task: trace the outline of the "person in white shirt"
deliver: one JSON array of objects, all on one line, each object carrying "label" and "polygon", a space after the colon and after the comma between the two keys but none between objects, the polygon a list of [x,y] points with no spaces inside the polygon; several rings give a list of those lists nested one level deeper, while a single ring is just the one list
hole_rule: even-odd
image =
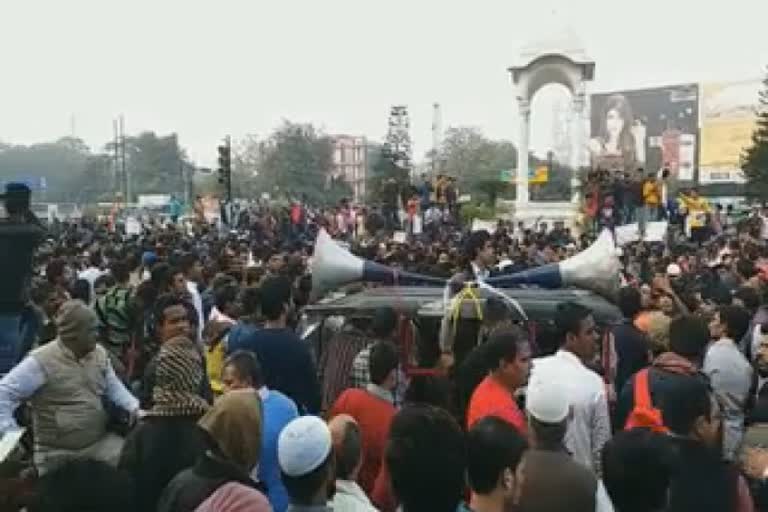
[{"label": "person in white shirt", "polygon": [[336,469],[335,493],[329,505],[334,512],[377,512],[364,491],[356,482],[362,463],[362,436],[359,426],[351,415],[341,414],[332,418],[328,424],[331,434],[334,449]]},{"label": "person in white shirt", "polygon": [[197,336],[196,341],[201,343],[205,320],[203,309],[202,298],[198,288],[198,283],[201,283],[203,278],[202,273],[202,265],[196,255],[188,253],[182,256],[179,263],[180,268],[185,277],[187,290],[191,297],[192,303],[197,313],[198,318],[197,327]]},{"label": "person in white shirt", "polygon": [[99,252],[88,253],[89,267],[83,270],[78,273],[78,278],[85,280],[90,284],[90,291],[91,303],[94,303],[94,285],[96,280],[100,277],[107,274],[108,272],[101,269],[102,260],[101,255]]},{"label": "person in white shirt", "polygon": [[138,416],[139,402],[125,387],[115,374],[105,349],[97,343],[98,319],[92,309],[79,300],[69,300],[60,307],[56,319],[58,334],[56,339],[34,350],[0,381],[0,435],[18,429],[13,413],[25,401],[31,405],[34,438],[33,459],[39,474],[45,473],[64,459],[74,457],[89,457],[116,465],[123,445],[123,439],[107,430],[109,416],[103,404],[110,403],[131,417],[131,423]]},{"label": "person in white shirt", "polygon": [[593,362],[597,351],[597,333],[595,323],[589,308],[574,302],[567,302],[558,305],[555,320],[556,326],[561,336],[561,347],[554,355],[534,360],[530,382],[561,382],[569,401],[572,417],[569,423],[565,439],[566,447],[576,461],[593,470],[599,479],[601,472],[601,454],[603,446],[610,439],[611,431],[606,388],[600,376],[584,364]]}]

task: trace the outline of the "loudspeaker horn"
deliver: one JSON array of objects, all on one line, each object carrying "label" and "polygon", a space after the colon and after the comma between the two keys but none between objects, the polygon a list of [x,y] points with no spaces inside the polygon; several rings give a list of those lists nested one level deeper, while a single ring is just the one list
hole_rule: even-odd
[{"label": "loudspeaker horn", "polygon": [[575,287],[593,291],[611,300],[615,300],[620,284],[620,264],[613,235],[609,230],[603,230],[596,241],[586,249],[568,259],[517,273],[489,278],[486,283],[496,287],[513,287],[521,285],[534,285],[546,288],[555,289],[565,287]]},{"label": "loudspeaker horn", "polygon": [[312,278],[312,293],[314,297],[319,298],[327,292],[345,284],[362,281],[392,284],[431,284],[437,286],[445,286],[447,280],[403,271],[357,257],[336,243],[325,230],[321,229],[317,237],[310,267]]}]

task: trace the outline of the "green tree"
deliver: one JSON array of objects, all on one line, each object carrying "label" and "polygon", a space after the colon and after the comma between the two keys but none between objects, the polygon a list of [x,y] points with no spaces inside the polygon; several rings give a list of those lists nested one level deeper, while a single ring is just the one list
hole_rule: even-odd
[{"label": "green tree", "polygon": [[459,189],[481,197],[490,205],[494,205],[499,197],[510,195],[514,189],[509,182],[501,180],[501,171],[514,169],[517,164],[517,150],[510,141],[497,141],[489,139],[478,129],[473,127],[451,127],[446,132],[439,158],[442,173],[457,178]]},{"label": "green tree", "polygon": [[232,177],[233,195],[237,198],[254,198],[259,196],[261,192],[258,181],[259,167],[261,163],[263,146],[256,135],[250,134],[234,144],[232,159]]},{"label": "green tree", "polygon": [[114,200],[115,196],[115,191],[120,189],[116,185],[114,170],[114,161],[112,156],[107,154],[95,154],[89,156],[82,171],[77,175],[72,177],[72,182],[73,188],[79,192],[73,198],[76,203],[108,202]]},{"label": "green tree", "polygon": [[0,145],[0,176],[4,180],[27,180],[40,182],[41,177],[45,179],[47,186],[45,192],[34,192],[33,201],[52,201],[67,202],[78,201],[82,194],[76,179],[82,174],[91,156],[90,150],[82,140],[70,137],[65,137],[53,142],[38,143],[29,146],[4,144]]},{"label": "green tree", "polygon": [[256,182],[260,190],[268,192],[274,197],[303,198],[315,203],[330,203],[328,192],[331,186],[331,178],[333,146],[329,138],[311,124],[299,124],[286,121],[283,125],[273,132],[267,140],[260,143]]},{"label": "green tree", "polygon": [[[188,160],[186,153],[179,145],[176,133],[165,136],[158,136],[155,132],[147,131],[135,136],[128,136],[125,141],[126,167],[131,179],[133,197],[128,200],[135,200],[138,194],[181,194],[184,190],[184,170],[186,166],[192,165]],[[114,143],[109,143],[106,147],[107,152],[111,153],[114,149]]]},{"label": "green tree", "polygon": [[742,156],[742,169],[748,181],[746,189],[748,195],[765,200],[768,196],[768,76],[763,82],[765,89],[759,93],[759,101],[757,125],[753,133],[751,146],[747,148]]},{"label": "green tree", "polygon": [[409,186],[409,170],[400,164],[399,157],[392,152],[389,145],[384,145],[381,149],[374,157],[374,162],[369,173],[367,188],[370,203],[392,202],[394,198],[398,197],[402,198]]}]

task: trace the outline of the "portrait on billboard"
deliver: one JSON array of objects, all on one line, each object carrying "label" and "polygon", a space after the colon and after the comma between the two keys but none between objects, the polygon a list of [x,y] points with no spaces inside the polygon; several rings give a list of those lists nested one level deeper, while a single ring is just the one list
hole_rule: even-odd
[{"label": "portrait on billboard", "polygon": [[698,113],[698,86],[692,83],[684,85],[629,91],[596,94],[591,96],[591,135],[588,146],[592,169],[613,172],[634,172],[642,167],[647,172],[658,172],[667,168],[672,176],[681,180],[692,180],[697,157]]},{"label": "portrait on billboard", "polygon": [[644,164],[645,156],[645,127],[639,119],[635,119],[631,105],[626,97],[621,94],[613,94],[607,98],[601,112],[599,120],[600,127],[597,136],[591,138],[589,144],[590,156],[593,168],[611,171],[631,171]]}]

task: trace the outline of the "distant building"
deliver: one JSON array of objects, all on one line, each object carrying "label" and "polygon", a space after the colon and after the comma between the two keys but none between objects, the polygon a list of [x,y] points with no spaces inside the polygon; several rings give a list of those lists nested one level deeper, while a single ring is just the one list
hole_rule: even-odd
[{"label": "distant building", "polygon": [[360,203],[364,202],[366,193],[366,181],[368,177],[370,167],[374,164],[372,160],[369,149],[371,146],[364,136],[337,135],[332,137],[334,149],[333,156],[333,176],[337,178],[341,177],[353,190],[353,202]]}]

